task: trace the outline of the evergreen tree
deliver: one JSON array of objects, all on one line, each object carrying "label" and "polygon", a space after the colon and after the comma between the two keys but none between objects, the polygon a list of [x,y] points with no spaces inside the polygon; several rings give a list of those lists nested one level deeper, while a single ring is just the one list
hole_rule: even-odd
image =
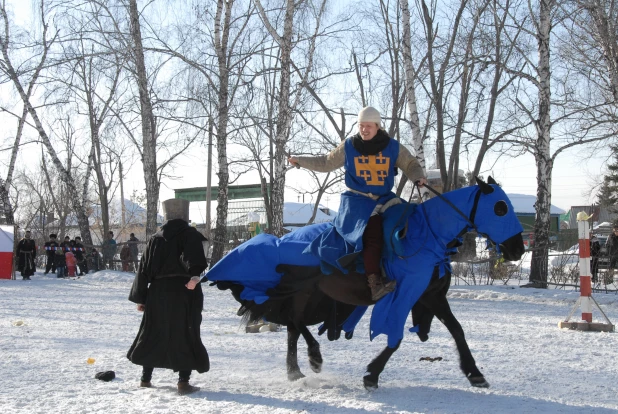
[{"label": "evergreen tree", "polygon": [[614,212],[618,211],[617,202],[618,204],[618,146],[612,145],[610,147],[613,154],[614,162],[607,166],[608,171],[604,177],[602,185],[597,195],[597,202],[602,206],[607,207],[610,211]]}]

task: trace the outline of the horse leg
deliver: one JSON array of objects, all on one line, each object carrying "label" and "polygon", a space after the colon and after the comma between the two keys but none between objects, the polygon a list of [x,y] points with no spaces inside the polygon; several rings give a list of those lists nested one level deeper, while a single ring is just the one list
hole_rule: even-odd
[{"label": "horse leg", "polygon": [[446,326],[455,341],[460,357],[460,368],[473,387],[489,388],[489,384],[485,379],[483,375],[477,367],[468,345],[466,341],[464,332],[460,324],[453,314],[445,296],[436,298],[435,306],[432,306],[432,309],[437,318]]},{"label": "horse leg", "polygon": [[303,336],[307,344],[308,348],[308,356],[311,369],[316,373],[320,373],[322,368],[323,359],[320,350],[320,345],[310,332],[306,326],[307,325],[302,325],[300,332]]},{"label": "horse leg", "polygon": [[412,312],[412,316],[413,326],[418,328],[417,334],[422,343],[428,340],[428,335],[430,331],[432,321],[434,317],[434,313],[426,306],[419,300],[413,307]]},{"label": "horse leg", "polygon": [[288,338],[288,345],[286,362],[287,368],[287,372],[288,380],[295,381],[305,377],[305,375],[301,372],[298,364],[297,351],[298,340],[300,336],[300,330],[292,323],[287,324]]},{"label": "horse leg", "polygon": [[386,364],[394,353],[399,347],[402,341],[398,341],[400,342],[393,348],[385,347],[383,351],[375,358],[371,362],[367,367],[367,372],[363,379],[364,387],[368,390],[374,390],[378,388],[379,376],[384,369]]}]

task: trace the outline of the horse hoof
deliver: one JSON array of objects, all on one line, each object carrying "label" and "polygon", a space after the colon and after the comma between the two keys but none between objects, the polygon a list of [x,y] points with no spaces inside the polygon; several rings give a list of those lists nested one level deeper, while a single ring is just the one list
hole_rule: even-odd
[{"label": "horse hoof", "polygon": [[320,358],[319,360],[312,358],[309,359],[311,370],[316,373],[320,373],[322,368],[322,359]]},{"label": "horse hoof", "polygon": [[296,381],[306,377],[305,376],[305,375],[301,373],[303,372],[298,371],[294,372],[288,373],[288,380],[291,381]]},{"label": "horse hoof", "polygon": [[487,382],[483,376],[479,377],[472,377],[468,378],[472,386],[480,388],[489,388],[490,384]]},{"label": "horse hoof", "polygon": [[378,381],[376,380],[371,379],[369,376],[365,376],[363,379],[363,383],[366,390],[371,391],[377,390],[378,388]]}]

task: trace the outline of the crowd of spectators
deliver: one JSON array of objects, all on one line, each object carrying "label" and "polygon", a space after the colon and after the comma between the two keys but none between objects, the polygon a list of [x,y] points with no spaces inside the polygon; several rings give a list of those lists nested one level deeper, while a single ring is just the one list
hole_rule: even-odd
[{"label": "crowd of spectators", "polygon": [[[118,244],[114,238],[114,233],[110,231],[101,247],[102,257],[95,246],[84,246],[80,236],[76,236],[73,240],[67,234],[62,242],[58,241],[57,234],[52,233],[44,244],[41,253],[45,255],[45,269],[44,274],[55,273],[57,278],[80,276],[87,274],[90,270],[95,271],[107,269],[115,269],[116,258]],[[15,260],[17,265],[17,269],[21,274],[23,280],[29,280],[34,273],[36,266],[37,247],[35,240],[31,238],[31,233],[28,229],[17,245]],[[120,261],[123,271],[137,271],[139,251],[138,247],[139,241],[132,232],[129,239],[120,250]]]}]

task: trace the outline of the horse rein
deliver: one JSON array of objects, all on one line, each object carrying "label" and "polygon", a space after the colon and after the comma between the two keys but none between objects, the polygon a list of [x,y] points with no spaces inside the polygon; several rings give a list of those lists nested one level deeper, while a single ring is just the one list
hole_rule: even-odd
[{"label": "horse rein", "polygon": [[[472,229],[478,230],[474,222],[474,218],[476,210],[480,196],[480,189],[475,198],[471,214],[472,218],[467,216],[456,206],[439,192],[432,187],[425,183],[424,186],[433,193],[439,198],[446,203],[461,216],[465,219]],[[420,197],[420,189],[417,185],[418,181],[414,182],[414,186],[418,188],[419,194]]]},{"label": "horse rein", "polygon": [[[427,184],[423,184],[426,188],[452,208],[456,212],[466,221],[469,226],[463,229],[457,237],[460,237],[471,229],[475,231],[480,235],[484,237],[497,247],[499,245],[487,235],[479,232],[474,220],[481,193],[480,188],[476,193],[470,217],[465,214],[456,206],[439,192],[429,185]],[[422,197],[420,190],[419,182],[415,181],[406,208],[394,227],[389,238],[393,252],[397,252],[396,251],[393,241],[393,235],[397,226],[397,225],[406,214],[415,189],[418,190],[419,197],[422,201]],[[410,255],[404,256],[396,255],[401,259],[405,259],[416,255],[422,248],[422,244],[417,251]],[[403,228],[404,234],[407,233],[408,224],[407,219]],[[420,203],[424,211],[425,208],[424,203]],[[432,234],[431,226],[428,226]]]}]

